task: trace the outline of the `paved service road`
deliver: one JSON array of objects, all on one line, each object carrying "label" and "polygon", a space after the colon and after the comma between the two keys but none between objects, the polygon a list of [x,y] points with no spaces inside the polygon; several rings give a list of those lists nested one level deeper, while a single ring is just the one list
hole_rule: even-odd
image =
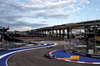
[{"label": "paved service road", "polygon": [[96,65],[86,64],[81,64],[68,62],[62,61],[55,59],[48,59],[44,57],[44,54],[48,52],[53,50],[62,49],[63,47],[63,45],[60,45],[56,46],[51,49],[49,49],[45,48],[32,50],[20,52],[14,55],[9,58],[7,64],[8,62],[8,66],[100,66],[100,65]]}]

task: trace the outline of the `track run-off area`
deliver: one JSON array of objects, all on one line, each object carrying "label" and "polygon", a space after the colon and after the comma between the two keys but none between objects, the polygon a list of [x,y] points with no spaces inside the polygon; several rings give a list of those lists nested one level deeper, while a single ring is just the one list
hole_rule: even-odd
[{"label": "track run-off area", "polygon": [[[60,42],[58,41],[54,43],[54,41],[50,41],[48,42],[44,42],[40,44],[39,42],[38,46],[28,47],[21,48],[17,48],[15,51],[15,53],[10,54],[6,56],[1,59],[0,60],[0,64],[6,64],[4,65],[0,65],[1,66],[100,66],[100,65],[94,64],[83,64],[71,62],[66,62],[62,60],[54,59],[49,59],[45,57],[44,58],[44,54],[48,53],[54,50],[59,50],[64,48],[64,42]],[[52,46],[52,48],[47,48],[45,47],[49,47]],[[18,50],[18,49],[22,49],[23,50]],[[11,51],[13,52],[13,48]],[[25,49],[26,48],[28,49]]]},{"label": "track run-off area", "polygon": [[57,45],[56,43],[38,43],[38,45],[35,45],[30,47],[26,47],[18,48],[10,49],[3,51],[0,52],[0,66],[8,66],[7,61],[11,56],[15,54],[20,53],[23,51],[31,50],[35,49],[46,48],[44,47],[49,47]]}]

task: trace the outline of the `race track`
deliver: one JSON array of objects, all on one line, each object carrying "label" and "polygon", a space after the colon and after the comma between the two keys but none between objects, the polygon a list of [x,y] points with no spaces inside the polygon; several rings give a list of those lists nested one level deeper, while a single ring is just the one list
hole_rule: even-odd
[{"label": "race track", "polygon": [[49,59],[44,57],[44,54],[53,50],[62,49],[63,47],[63,45],[59,45],[57,46],[56,46],[50,49],[45,48],[39,49],[30,50],[26,51],[20,52],[10,57],[7,62],[8,64],[8,66],[100,66],[98,65],[84,64],[82,64],[74,63],[62,61],[55,59]]}]

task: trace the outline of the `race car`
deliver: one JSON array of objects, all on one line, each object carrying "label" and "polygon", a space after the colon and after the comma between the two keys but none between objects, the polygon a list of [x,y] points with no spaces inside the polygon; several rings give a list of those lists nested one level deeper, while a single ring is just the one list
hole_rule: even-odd
[{"label": "race car", "polygon": [[54,59],[54,56],[50,56],[48,52],[47,54],[44,54],[44,57],[51,59]]}]

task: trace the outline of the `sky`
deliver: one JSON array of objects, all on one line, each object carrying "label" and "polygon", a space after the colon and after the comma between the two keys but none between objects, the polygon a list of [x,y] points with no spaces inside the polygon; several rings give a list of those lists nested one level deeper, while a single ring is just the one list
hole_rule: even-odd
[{"label": "sky", "polygon": [[100,0],[0,0],[0,26],[7,27],[9,24],[10,28],[10,31],[15,31],[13,30],[19,31],[23,31],[35,29],[45,27],[57,25],[72,23],[74,23],[86,21],[95,20],[100,19]]}]

